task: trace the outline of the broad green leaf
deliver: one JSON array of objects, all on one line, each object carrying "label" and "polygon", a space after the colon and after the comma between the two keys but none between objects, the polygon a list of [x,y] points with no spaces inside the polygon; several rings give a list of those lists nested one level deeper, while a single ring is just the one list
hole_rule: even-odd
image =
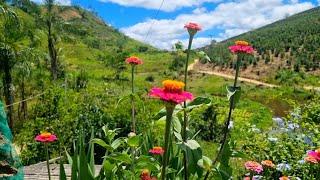
[{"label": "broad green leaf", "polygon": [[192,150],[194,150],[200,148],[200,146],[197,141],[193,140],[186,140],[188,141],[184,144]]},{"label": "broad green leaf", "polygon": [[111,152],[115,149],[111,146],[107,144],[102,140],[97,138],[95,138],[91,140],[92,143],[97,144],[103,147],[107,150]]},{"label": "broad green leaf", "polygon": [[207,171],[210,171],[212,166],[212,160],[209,158],[205,156],[203,156],[202,159],[199,160],[197,164],[201,167]]},{"label": "broad green leaf", "polygon": [[184,140],[182,139],[182,135],[180,133],[176,132],[174,132],[175,137],[180,141]]},{"label": "broad green leaf", "polygon": [[173,116],[172,119],[172,123],[173,127],[176,132],[181,133],[181,125],[180,121],[177,116]]},{"label": "broad green leaf", "polygon": [[115,140],[111,143],[111,147],[115,150],[124,142],[124,139],[123,138],[119,138]]},{"label": "broad green leaf", "polygon": [[194,100],[187,104],[187,109],[190,110],[191,110],[197,107],[204,105],[208,105],[212,102],[210,98],[202,97],[196,97]]},{"label": "broad green leaf", "polygon": [[116,153],[114,154],[113,154],[107,157],[107,159],[116,161],[120,163],[132,164],[131,163],[131,159],[129,155],[124,153]]},{"label": "broad green leaf", "polygon": [[241,87],[237,87],[229,86],[227,88],[227,97],[230,102],[232,97],[233,98],[234,106],[239,102],[241,94]]},{"label": "broad green leaf", "polygon": [[138,136],[135,136],[128,138],[128,145],[131,147],[138,147],[139,146],[140,136],[136,135]]}]

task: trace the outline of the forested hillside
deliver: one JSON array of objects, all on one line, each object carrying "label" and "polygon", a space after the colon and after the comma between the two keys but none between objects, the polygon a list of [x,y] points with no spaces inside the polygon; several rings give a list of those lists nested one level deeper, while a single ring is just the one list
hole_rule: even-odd
[{"label": "forested hillside", "polygon": [[253,45],[256,50],[254,58],[251,58],[244,62],[244,72],[247,67],[253,77],[266,75],[267,74],[275,76],[277,70],[292,70],[295,72],[304,72],[317,73],[320,67],[320,20],[320,8],[318,7],[313,9],[297,14],[261,28],[254,30],[215,44],[202,48],[207,52],[211,59],[213,64],[222,68],[233,68],[234,66],[232,61],[232,57],[227,48],[229,46],[236,40],[240,40],[243,39],[249,41]]}]

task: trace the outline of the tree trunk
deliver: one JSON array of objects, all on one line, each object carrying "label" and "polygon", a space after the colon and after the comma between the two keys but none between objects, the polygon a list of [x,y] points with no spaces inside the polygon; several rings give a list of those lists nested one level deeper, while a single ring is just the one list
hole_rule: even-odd
[{"label": "tree trunk", "polygon": [[[26,97],[25,92],[25,84],[23,81],[21,84],[21,97],[20,112],[20,118],[23,120],[27,119],[27,101],[24,101]],[[22,118],[21,116],[22,113]]]},{"label": "tree trunk", "polygon": [[[7,113],[8,119],[9,122],[8,122],[10,129],[13,129],[14,124],[13,115],[13,102],[14,98],[12,92],[12,78],[10,70],[10,68],[5,68],[4,79],[3,77],[4,91],[6,105],[8,106],[8,111]],[[11,105],[9,106],[7,105]]]},{"label": "tree trunk", "polygon": [[51,65],[51,69],[52,79],[55,80],[57,79],[58,73],[58,67],[57,53],[55,47],[54,41],[52,33],[52,25],[51,18],[50,16],[48,22],[47,20],[48,32],[48,48],[50,57]]}]

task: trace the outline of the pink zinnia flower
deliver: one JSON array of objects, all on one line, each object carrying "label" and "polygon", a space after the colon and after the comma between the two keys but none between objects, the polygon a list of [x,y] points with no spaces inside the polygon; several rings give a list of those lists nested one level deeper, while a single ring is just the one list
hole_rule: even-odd
[{"label": "pink zinnia flower", "polygon": [[126,62],[127,64],[136,65],[144,64],[143,63],[143,61],[137,57],[133,56],[132,56],[128,58],[127,57]]},{"label": "pink zinnia flower", "polygon": [[175,104],[179,104],[187,100],[192,100],[193,98],[193,97],[192,93],[184,91],[183,92],[183,88],[185,85],[183,82],[171,80],[166,80],[164,81],[163,82],[163,88],[152,88],[150,92],[150,96],[154,97],[159,98],[164,101],[167,102]]},{"label": "pink zinnia flower", "polygon": [[36,141],[46,143],[53,142],[57,140],[57,139],[56,135],[46,132],[45,132],[43,133],[42,133],[36,136],[35,139]]},{"label": "pink zinnia flower", "polygon": [[236,54],[237,53],[253,54],[254,50],[252,46],[250,46],[248,42],[244,41],[236,41],[235,45],[229,47],[229,49],[231,52]]},{"label": "pink zinnia flower", "polygon": [[164,151],[165,150],[161,147],[153,147],[150,151],[149,149],[149,153],[150,153],[154,155],[163,155]]},{"label": "pink zinnia flower", "polygon": [[307,154],[307,158],[306,156],[305,161],[316,164],[320,163],[320,149],[313,151],[309,151]]},{"label": "pink zinnia flower", "polygon": [[259,174],[263,171],[263,169],[262,164],[261,166],[258,162],[252,161],[247,161],[245,164],[245,168],[248,170],[255,172]]},{"label": "pink zinnia flower", "polygon": [[194,35],[195,34],[202,29],[200,25],[196,23],[189,22],[189,23],[184,26],[184,28],[186,28],[188,30],[189,34]]}]

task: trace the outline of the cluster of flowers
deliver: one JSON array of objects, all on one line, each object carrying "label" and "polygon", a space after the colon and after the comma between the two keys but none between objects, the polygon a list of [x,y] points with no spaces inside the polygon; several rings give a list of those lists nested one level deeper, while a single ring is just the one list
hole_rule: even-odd
[{"label": "cluster of flowers", "polygon": [[[271,169],[271,170],[276,168],[276,165],[270,160],[265,160],[261,162],[261,164],[257,162],[253,161],[247,161],[244,165],[246,169],[250,171],[250,174],[262,174],[262,172],[266,169]],[[286,176],[283,176],[278,179],[280,180],[289,180],[290,178]],[[245,180],[247,180],[258,179],[254,177],[252,179],[248,176],[243,179]]]},{"label": "cluster of flowers", "polygon": [[307,155],[304,160],[307,162],[311,163],[312,164],[320,164],[320,148],[314,151],[309,151],[307,154]]}]

